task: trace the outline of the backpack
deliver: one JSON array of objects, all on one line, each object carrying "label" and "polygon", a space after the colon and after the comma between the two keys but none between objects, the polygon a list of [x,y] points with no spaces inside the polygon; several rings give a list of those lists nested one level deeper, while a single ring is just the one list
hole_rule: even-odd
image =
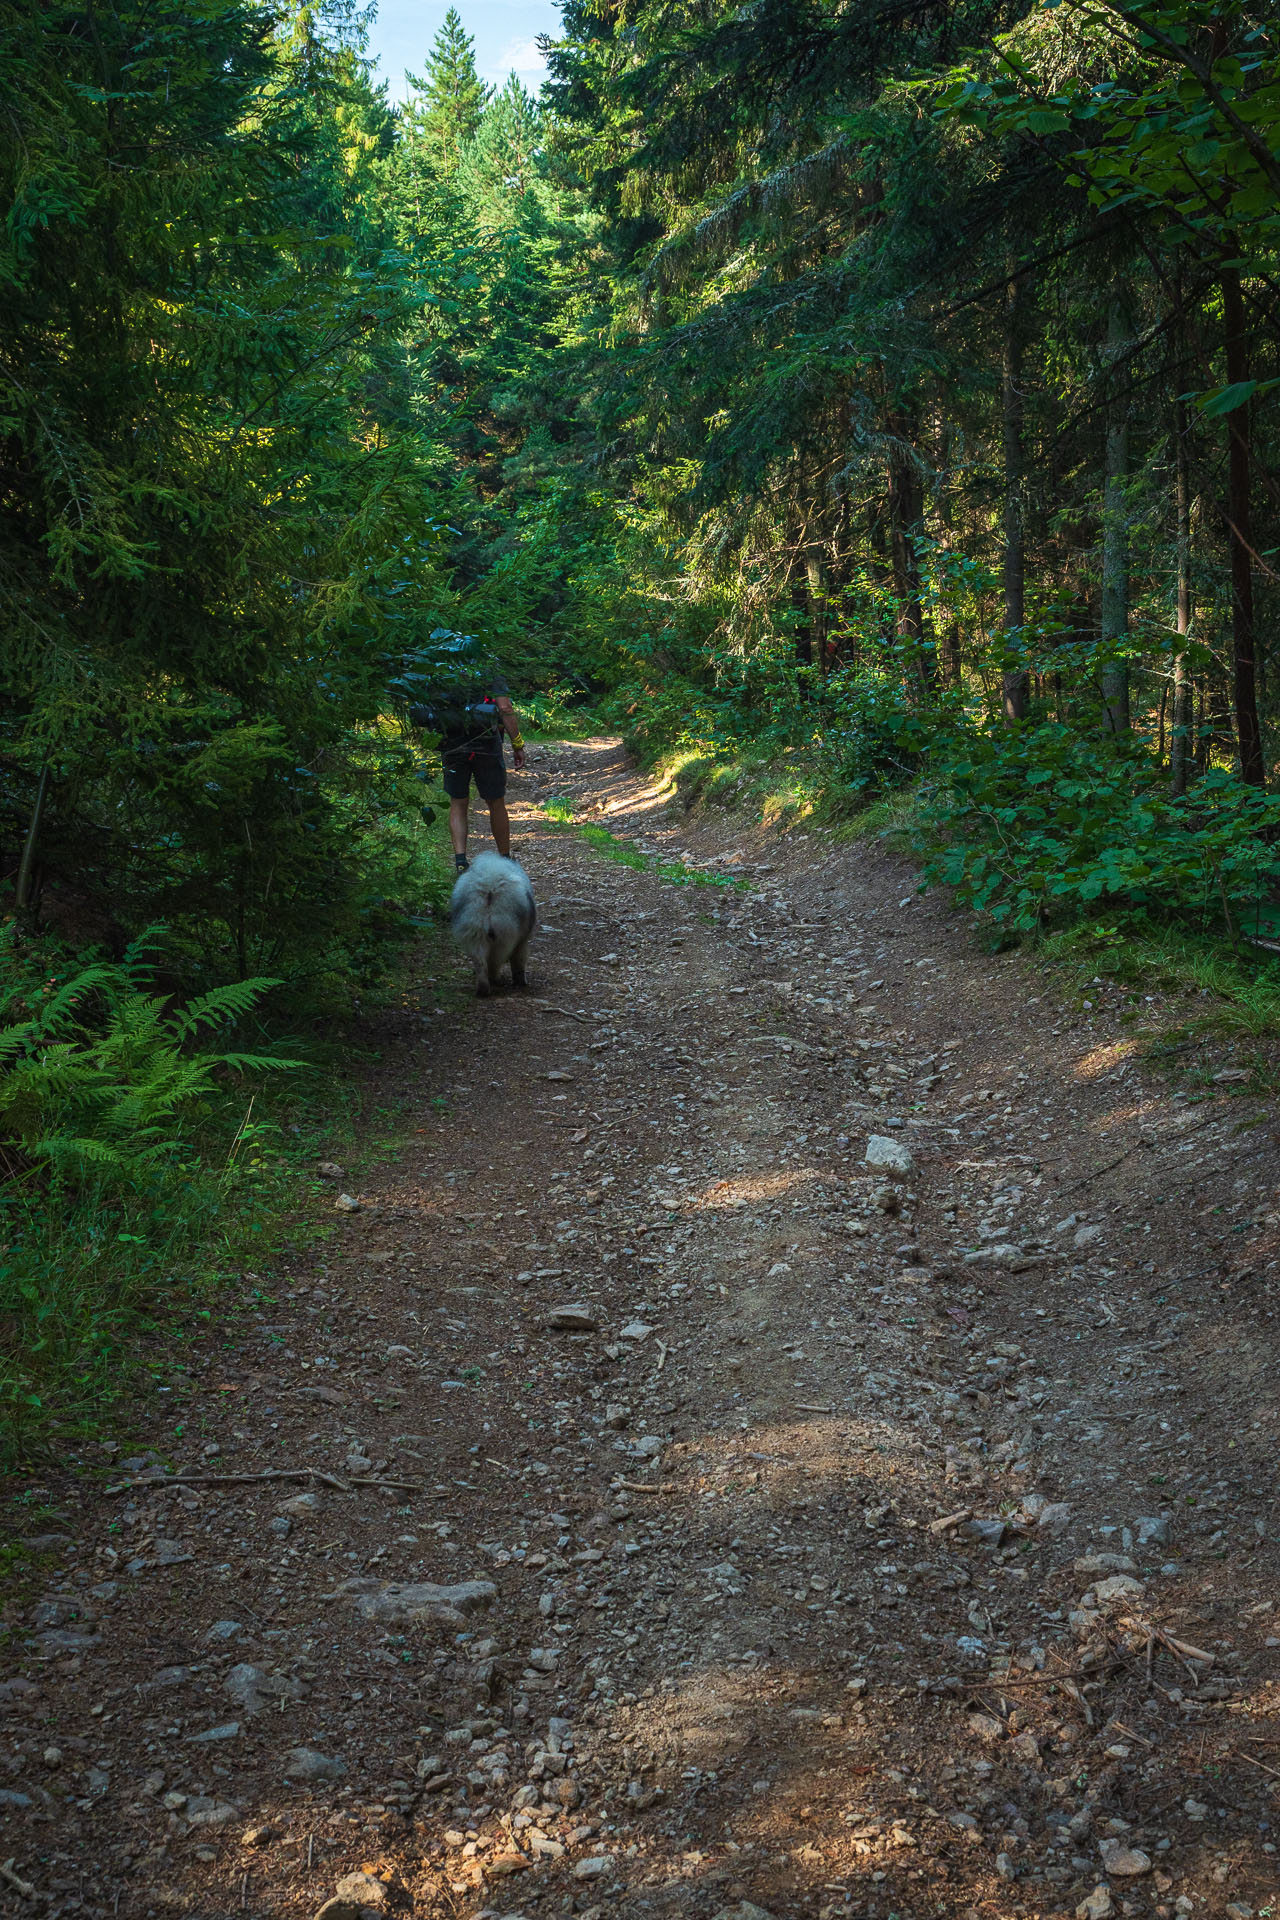
[{"label": "backpack", "polygon": [[475,750],[496,733],[500,726],[500,717],[495,698],[484,687],[442,686],[428,689],[427,700],[408,706],[408,718],[413,725],[438,736],[445,750]]}]

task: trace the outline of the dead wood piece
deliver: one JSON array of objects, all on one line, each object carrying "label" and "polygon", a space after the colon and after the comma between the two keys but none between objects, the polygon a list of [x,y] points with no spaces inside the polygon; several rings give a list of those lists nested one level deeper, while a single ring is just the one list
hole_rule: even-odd
[{"label": "dead wood piece", "polygon": [[23,1898],[35,1900],[37,1892],[35,1886],[21,1878],[15,1870],[15,1855],[6,1861],[0,1864],[0,1879]]},{"label": "dead wood piece", "polygon": [[656,1485],[645,1484],[623,1479],[612,1482],[613,1489],[646,1494],[657,1494],[671,1492],[675,1490],[673,1483],[663,1483]]}]

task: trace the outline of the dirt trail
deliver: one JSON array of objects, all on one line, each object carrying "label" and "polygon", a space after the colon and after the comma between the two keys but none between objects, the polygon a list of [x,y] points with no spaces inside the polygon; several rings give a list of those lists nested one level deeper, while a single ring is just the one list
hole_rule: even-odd
[{"label": "dirt trail", "polygon": [[[1119,996],[1099,986],[1082,1009],[1024,959],[977,953],[962,918],[889,855],[675,814],[611,741],[535,750],[524,794],[565,796],[647,847],[749,884],[682,888],[611,862],[524,807],[516,827],[542,910],[531,997],[464,1002],[461,967],[379,1022],[380,1092],[411,1110],[401,1160],[342,1178],[362,1210],[332,1213],[335,1236],[255,1307],[184,1346],[138,1419],[136,1456],[25,1489],[55,1512],[15,1564],[4,1716],[0,1911],[57,1915],[442,1916],[792,1916],[1268,1915],[1280,1889],[1272,1813],[1280,1780],[1275,1395],[1276,1143],[1263,1114],[1204,1058],[1205,1101],[1135,1062]],[[863,1163],[872,1134],[912,1159],[888,1175]],[[202,1479],[148,1488],[149,1453]],[[311,1469],[312,1480],[219,1482],[214,1476]]]}]

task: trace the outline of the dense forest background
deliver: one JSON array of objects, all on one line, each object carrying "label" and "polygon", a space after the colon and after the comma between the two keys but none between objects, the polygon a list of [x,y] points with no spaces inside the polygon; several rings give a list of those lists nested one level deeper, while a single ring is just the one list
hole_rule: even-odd
[{"label": "dense forest background", "polygon": [[696,785],[837,816],[896,806],[939,876],[1012,938],[1076,923],[1170,929],[1265,958],[1280,921],[1280,801],[1269,791],[1280,715],[1280,53],[1274,16],[1257,4],[823,0],[567,0],[543,95],[480,84],[464,22],[451,12],[399,109],[373,81],[358,5],[10,0],[0,6],[0,617],[0,866],[7,891],[4,1060],[15,1300],[54,1256],[21,1209],[47,1180],[110,1182],[133,1232],[141,1190],[199,1162],[185,1116],[248,1057],[198,1051],[196,1035],[247,1020],[269,990],[290,1017],[347,1004],[443,897],[420,746],[401,726],[402,701],[460,631],[480,637],[537,721],[602,717]]}]

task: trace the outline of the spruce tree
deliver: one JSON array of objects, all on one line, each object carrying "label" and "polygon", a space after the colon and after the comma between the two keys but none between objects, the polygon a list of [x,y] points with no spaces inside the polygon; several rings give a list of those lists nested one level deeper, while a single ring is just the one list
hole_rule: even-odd
[{"label": "spruce tree", "polygon": [[436,38],[423,76],[406,75],[420,97],[410,104],[407,115],[435,173],[443,179],[453,176],[463,147],[476,133],[492,91],[481,82],[475,68],[473,37],[466,35],[456,8],[451,7]]}]

